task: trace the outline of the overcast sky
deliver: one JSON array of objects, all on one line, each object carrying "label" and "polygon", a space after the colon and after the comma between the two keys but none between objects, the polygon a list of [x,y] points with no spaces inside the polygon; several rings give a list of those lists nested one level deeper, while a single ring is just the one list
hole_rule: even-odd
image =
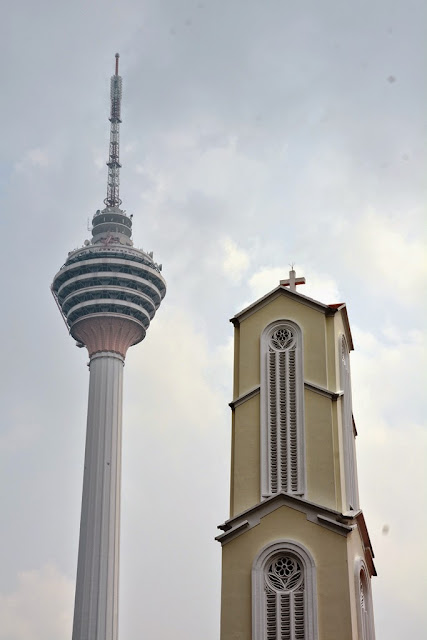
[{"label": "overcast sky", "polygon": [[220,546],[215,542],[216,528],[228,515],[232,341],[231,316],[286,278],[291,261],[308,282],[300,291],[325,303],[346,301],[355,343],[352,365],[361,503],[373,542],[379,576],[373,580],[377,640],[421,638],[426,626],[426,431],[423,391],[425,259],[426,143],[425,27],[427,15],[425,0],[142,0],[74,2],[17,0],[2,13],[2,141],[0,152],[3,286],[0,453],[1,504],[0,640],[70,640],[80,513],[88,383],[87,354],[68,336],[48,286],[69,252],[88,238],[87,223],[105,198],[110,76],[118,50],[123,79],[122,196],[127,213],[134,213],[134,245],[153,251],[167,281],[168,293],[143,343],[129,350],[125,370],[120,631],[121,639],[219,640]]}]

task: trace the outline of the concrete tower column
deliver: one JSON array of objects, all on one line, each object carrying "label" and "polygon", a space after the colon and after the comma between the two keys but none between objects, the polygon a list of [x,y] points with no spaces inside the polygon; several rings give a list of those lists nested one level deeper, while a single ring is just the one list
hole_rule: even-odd
[{"label": "concrete tower column", "polygon": [[118,636],[118,593],[119,571],[120,515],[120,503],[123,375],[124,358],[119,354],[107,351],[94,354],[90,360],[90,375],[83,491],[73,632],[72,640],[116,640]]},{"label": "concrete tower column", "polygon": [[118,609],[120,518],[123,370],[127,348],[141,339],[142,331],[139,325],[128,319],[99,315],[94,317],[84,318],[75,325],[73,331],[75,337],[88,348],[90,359],[89,365],[90,373],[85,458],[74,617],[72,640],[118,640]]}]

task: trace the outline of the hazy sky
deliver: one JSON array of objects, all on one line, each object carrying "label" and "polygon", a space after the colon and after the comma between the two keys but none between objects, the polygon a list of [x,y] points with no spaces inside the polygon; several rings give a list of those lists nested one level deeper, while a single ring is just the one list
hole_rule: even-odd
[{"label": "hazy sky", "polygon": [[326,303],[347,301],[355,345],[352,367],[361,502],[372,539],[379,576],[373,580],[377,640],[421,638],[426,626],[426,432],[423,384],[426,261],[423,220],[426,197],[425,28],[427,13],[424,0],[231,0],[17,1],[2,13],[2,143],[0,147],[3,288],[0,453],[1,502],[0,640],[69,640],[71,632],[80,511],[88,383],[87,353],[76,348],[65,328],[48,287],[69,252],[88,238],[87,223],[105,196],[110,76],[118,50],[123,79],[122,196],[125,209],[134,215],[134,241],[161,262],[169,290],[144,342],[129,351],[125,371],[120,632],[121,639],[219,640],[220,587],[220,546],[213,539],[228,513],[232,371],[232,328],[228,318],[286,278],[291,261],[308,282],[300,291]]}]

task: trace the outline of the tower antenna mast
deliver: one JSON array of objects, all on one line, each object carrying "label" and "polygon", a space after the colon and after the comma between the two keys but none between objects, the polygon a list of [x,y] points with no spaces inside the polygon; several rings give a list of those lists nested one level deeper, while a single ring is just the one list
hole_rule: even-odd
[{"label": "tower antenna mast", "polygon": [[122,201],[119,196],[120,174],[120,170],[121,166],[119,158],[119,128],[121,121],[120,114],[121,116],[122,78],[118,75],[119,53],[115,53],[115,74],[111,77],[110,86],[111,109],[110,114],[110,132],[109,159],[107,163],[108,169],[107,198],[103,201],[108,208],[120,207]]}]

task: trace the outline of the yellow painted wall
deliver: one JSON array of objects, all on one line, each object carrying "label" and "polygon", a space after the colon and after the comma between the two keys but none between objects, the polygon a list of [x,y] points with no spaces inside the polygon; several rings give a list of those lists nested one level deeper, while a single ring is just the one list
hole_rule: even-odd
[{"label": "yellow painted wall", "polygon": [[[301,327],[303,338],[304,380],[335,392],[339,389],[339,361],[338,336],[345,331],[340,312],[329,318],[321,312],[285,295],[280,295],[240,322],[235,332],[234,400],[251,391],[260,384],[260,339],[265,327],[278,320],[291,320]],[[309,500],[334,509],[341,509],[344,502],[342,493],[344,489],[341,412],[341,400],[333,401],[306,388],[304,395],[307,492],[305,497]],[[236,407],[234,413],[232,432],[232,465],[230,515],[233,516],[258,503],[260,499],[260,400],[258,395]]]},{"label": "yellow painted wall", "polygon": [[251,507],[260,502],[260,398],[259,394],[235,408],[234,416],[232,458],[233,471],[231,479],[232,502],[230,512],[231,517]]},{"label": "yellow painted wall", "polygon": [[305,433],[306,467],[307,486],[306,499],[333,509],[337,509],[337,502],[335,490],[334,459],[332,418],[333,402],[329,399],[306,389],[304,394],[305,402]]},{"label": "yellow painted wall", "polygon": [[[364,554],[358,530],[353,531],[347,538],[307,520],[305,515],[289,507],[282,506],[261,520],[260,524],[223,545],[222,609],[221,616],[221,640],[251,640],[252,608],[251,572],[254,559],[265,545],[279,539],[287,538],[303,544],[313,556],[316,565],[318,606],[318,640],[356,640],[357,636],[357,624],[354,573],[355,558]],[[234,372],[234,401],[260,386],[260,338],[265,328],[275,321],[288,320],[295,322],[302,330],[304,381],[335,392],[340,390],[340,362],[339,335],[348,333],[340,311],[328,318],[322,312],[303,304],[299,298],[279,294],[237,324],[235,329]],[[345,502],[341,399],[334,400],[305,387],[304,394],[306,474],[307,500],[342,512]],[[234,407],[232,421],[230,518],[260,503],[260,393]]]},{"label": "yellow painted wall", "polygon": [[272,513],[264,517],[258,525],[223,546],[222,602],[221,619],[221,640],[252,640],[252,592],[251,573],[254,560],[264,546],[277,540],[286,538],[302,544],[312,555],[316,566],[318,609],[318,640],[352,640],[350,607],[349,602],[350,597],[348,575],[348,562],[346,538],[307,520],[305,515],[287,506],[282,506]]},{"label": "yellow painted wall", "polygon": [[260,337],[266,326],[277,320],[287,319],[293,321],[301,327],[303,333],[304,353],[304,370],[306,379],[323,387],[327,387],[326,336],[326,319],[323,313],[302,304],[297,300],[281,295],[270,302],[242,321],[240,325],[239,336],[240,343],[238,351],[238,359],[235,363],[239,371],[239,381],[235,397],[243,395],[260,383]]}]

